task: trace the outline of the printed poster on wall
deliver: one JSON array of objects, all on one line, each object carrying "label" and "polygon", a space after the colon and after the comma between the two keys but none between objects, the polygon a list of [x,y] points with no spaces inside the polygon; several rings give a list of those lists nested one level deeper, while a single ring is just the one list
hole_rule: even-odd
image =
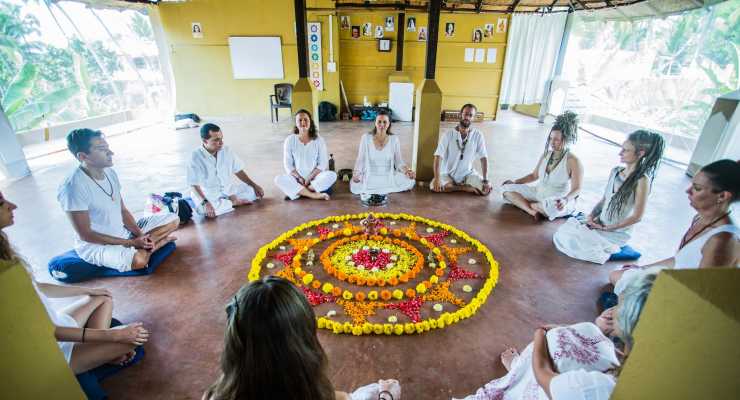
[{"label": "printed poster on wall", "polygon": [[309,80],[316,90],[323,90],[322,56],[321,39],[321,23],[317,22],[311,22],[307,24],[308,28],[308,39],[309,61]]}]

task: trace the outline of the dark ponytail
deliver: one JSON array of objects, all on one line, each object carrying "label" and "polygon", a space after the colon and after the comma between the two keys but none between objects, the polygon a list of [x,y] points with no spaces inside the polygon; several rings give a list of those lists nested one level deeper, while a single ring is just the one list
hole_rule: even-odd
[{"label": "dark ponytail", "polygon": [[723,159],[711,163],[703,167],[700,171],[706,175],[713,187],[713,192],[718,193],[726,190],[732,194],[732,198],[731,202],[737,201],[740,196],[740,162],[727,159]]}]

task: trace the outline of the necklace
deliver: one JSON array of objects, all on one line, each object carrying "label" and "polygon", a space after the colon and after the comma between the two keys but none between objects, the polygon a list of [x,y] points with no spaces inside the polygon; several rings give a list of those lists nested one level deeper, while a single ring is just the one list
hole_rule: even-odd
[{"label": "necklace", "polygon": [[460,152],[460,160],[463,160],[466,145],[470,136],[468,133],[465,138],[461,140],[461,144],[460,142],[456,140],[455,142]]},{"label": "necklace", "polygon": [[728,216],[731,213],[728,211],[711,222],[694,234],[687,238],[688,233],[701,218],[696,220],[691,226],[690,228],[683,237],[681,241],[679,246],[679,250],[685,246],[692,240],[698,236],[718,221]]},{"label": "necklace", "polygon": [[374,135],[373,137],[373,141],[375,145],[376,149],[380,150],[384,148],[389,138],[389,137],[387,134],[382,142],[378,140],[377,136]]},{"label": "necklace", "polygon": [[101,190],[106,196],[110,197],[112,202],[115,202],[114,192],[114,188],[111,181],[110,180],[106,173],[103,170],[103,173],[110,187],[110,193],[109,193],[98,183],[96,179],[95,179],[90,175],[88,171],[81,167],[80,168]]},{"label": "necklace", "polygon": [[559,163],[564,157],[566,153],[565,151],[561,151],[560,155],[557,157],[554,156],[555,152],[554,151],[548,160],[548,162],[546,168],[547,172],[550,173]]}]

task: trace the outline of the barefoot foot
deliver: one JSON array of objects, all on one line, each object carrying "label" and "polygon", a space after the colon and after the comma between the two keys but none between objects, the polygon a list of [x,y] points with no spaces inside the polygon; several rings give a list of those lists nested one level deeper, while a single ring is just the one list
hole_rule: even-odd
[{"label": "barefoot foot", "polygon": [[500,358],[503,365],[507,371],[510,371],[511,365],[511,364],[515,358],[519,356],[519,354],[517,350],[514,347],[506,349],[503,353],[502,351]]}]

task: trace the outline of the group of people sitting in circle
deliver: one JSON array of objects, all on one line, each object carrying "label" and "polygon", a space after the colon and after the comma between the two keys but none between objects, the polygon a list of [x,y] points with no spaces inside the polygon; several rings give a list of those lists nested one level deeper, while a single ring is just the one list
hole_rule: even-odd
[{"label": "group of people sitting in circle", "polygon": [[[647,266],[627,265],[609,274],[619,304],[604,311],[594,322],[565,327],[548,325],[535,330],[532,344],[520,352],[512,348],[500,355],[508,374],[485,385],[467,399],[519,398],[534,394],[534,398],[566,399],[609,398],[622,363],[633,344],[632,333],[660,268],[737,267],[740,249],[738,228],[730,220],[731,205],[740,197],[740,163],[721,159],[700,169],[687,190],[690,204],[697,212],[674,257]],[[247,284],[230,300],[220,376],[202,397],[209,400],[294,398],[311,399],[400,399],[400,382],[385,379],[349,393],[335,391],[327,375],[327,358],[318,340],[315,314],[302,293],[287,281],[276,277],[269,277]],[[108,143],[100,131],[76,129],[67,136],[68,149],[80,163],[59,187],[58,200],[76,232],[75,249],[80,258],[94,265],[125,271],[145,268],[153,252],[176,239],[172,234],[180,223],[176,214],[161,213],[136,220],[126,207]],[[13,211],[18,207],[0,193],[0,262],[20,263],[26,268],[55,328],[55,338],[70,367],[77,375],[104,365],[127,365],[137,361],[138,351],[150,336],[141,322],[124,324],[114,319],[111,295],[107,290],[36,282],[25,260],[15,252],[2,229],[14,224]],[[603,196],[584,219],[570,218],[553,234],[555,248],[574,258],[601,263],[630,239],[630,231],[643,217],[651,186],[664,149],[664,139],[657,133],[637,131],[629,135],[620,151],[621,164],[610,171]],[[504,200],[537,219],[554,219],[574,215],[583,180],[583,165],[569,147],[577,141],[577,115],[569,112],[557,117],[535,170],[522,178],[505,181],[501,189]],[[186,174],[199,213],[211,219],[262,198],[265,191],[246,174],[242,160],[224,145],[223,132],[214,124],[204,124],[200,131],[202,145],[192,153]],[[462,107],[460,124],[442,135],[434,155],[434,177],[429,186],[433,192],[462,191],[485,196],[493,190],[487,176],[487,152],[483,134],[471,125],[476,109],[471,103]],[[309,111],[297,111],[294,130],[284,141],[284,174],[275,177],[275,185],[290,199],[305,198],[330,200],[328,192],[338,177],[328,169],[327,145],[318,133]],[[362,136],[350,187],[352,194],[402,192],[413,188],[415,175],[402,159],[398,138],[392,134],[389,114],[380,112],[371,131]],[[552,336],[574,334],[605,337],[596,341],[611,344],[601,349],[605,367],[597,371],[561,365],[551,357]],[[48,298],[80,298],[65,308],[55,310]],[[625,347],[618,351],[610,338],[619,338]],[[475,160],[482,162],[480,173],[472,167]]]}]

